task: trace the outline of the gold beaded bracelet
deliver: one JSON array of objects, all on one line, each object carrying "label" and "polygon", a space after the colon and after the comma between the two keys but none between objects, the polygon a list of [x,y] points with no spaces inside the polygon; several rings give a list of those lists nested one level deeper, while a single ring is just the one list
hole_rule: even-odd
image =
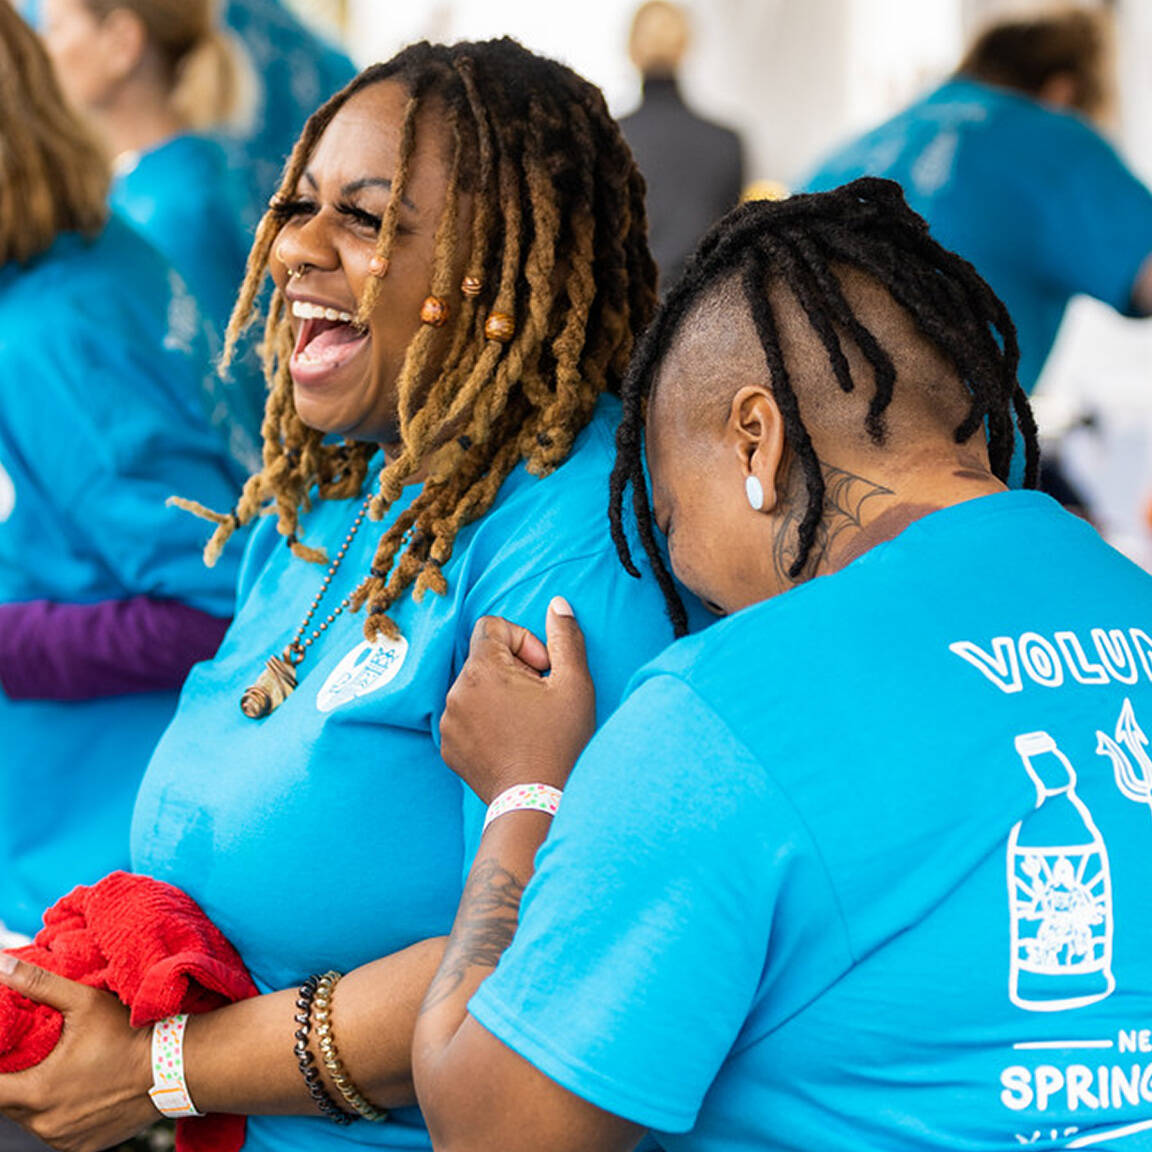
[{"label": "gold beaded bracelet", "polygon": [[332,1028],[331,1007],[334,990],[341,977],[339,973],[331,970],[320,978],[315,992],[312,1015],[315,1022],[315,1033],[322,1060],[330,1078],[344,1100],[357,1114],[370,1121],[381,1122],[387,1120],[388,1112],[378,1108],[368,1101],[351,1079],[338,1053]]}]

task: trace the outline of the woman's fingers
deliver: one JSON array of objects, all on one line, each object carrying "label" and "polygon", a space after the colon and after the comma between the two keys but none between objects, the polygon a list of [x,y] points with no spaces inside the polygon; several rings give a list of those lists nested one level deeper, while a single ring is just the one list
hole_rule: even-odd
[{"label": "woman's fingers", "polygon": [[65,1013],[75,1010],[90,1000],[94,991],[87,986],[21,960],[10,953],[0,952],[0,983],[36,1002],[47,1005]]},{"label": "woman's fingers", "polygon": [[553,677],[564,681],[573,678],[588,679],[588,669],[584,635],[567,600],[557,595],[550,603],[546,619],[547,639],[547,655],[551,664]]},{"label": "woman's fingers", "polygon": [[494,662],[498,667],[507,665],[511,657],[540,673],[549,670],[549,659],[547,650],[542,642],[529,630],[500,617],[488,616],[479,619],[474,627],[470,643],[469,660],[475,663]]}]

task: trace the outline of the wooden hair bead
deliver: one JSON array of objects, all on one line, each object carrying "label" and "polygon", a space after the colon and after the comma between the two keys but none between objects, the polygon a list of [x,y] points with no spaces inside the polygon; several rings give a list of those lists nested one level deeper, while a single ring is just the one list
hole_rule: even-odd
[{"label": "wooden hair bead", "polygon": [[390,266],[390,262],[388,258],[378,255],[374,255],[370,258],[368,267],[371,275],[377,278],[382,278],[387,275]]},{"label": "wooden hair bead", "polygon": [[461,292],[466,297],[474,298],[480,295],[483,285],[482,281],[477,277],[469,275],[463,278],[461,285]]},{"label": "wooden hair bead", "polygon": [[487,339],[503,343],[507,343],[511,341],[515,333],[515,320],[511,315],[499,312],[492,312],[485,321],[484,334]]},{"label": "wooden hair bead", "polygon": [[421,322],[433,327],[441,327],[446,323],[449,313],[448,302],[441,298],[434,296],[427,296],[423,302],[420,313]]}]

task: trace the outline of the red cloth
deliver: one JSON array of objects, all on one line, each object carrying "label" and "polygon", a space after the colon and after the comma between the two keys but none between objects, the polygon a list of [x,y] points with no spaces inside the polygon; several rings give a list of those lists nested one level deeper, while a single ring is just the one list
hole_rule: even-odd
[{"label": "red cloth", "polygon": [[[77,887],[44,914],[44,925],[32,944],[9,951],[23,960],[85,984],[114,993],[130,1009],[130,1024],[139,1028],[177,1013],[199,1013],[258,993],[238,953],[191,898],[174,886],[143,876],[116,871],[90,887]],[[23,1070],[37,1064],[51,1052],[60,1037],[64,1017],[55,1009],[32,1001],[0,985],[0,1074]],[[177,1152],[236,1152],[244,1142],[245,1117],[216,1114],[177,1121]]]}]

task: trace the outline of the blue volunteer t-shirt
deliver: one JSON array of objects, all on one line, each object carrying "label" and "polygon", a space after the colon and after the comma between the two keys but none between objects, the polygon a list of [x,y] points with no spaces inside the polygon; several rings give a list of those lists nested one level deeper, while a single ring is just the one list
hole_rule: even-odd
[{"label": "blue volunteer t-shirt", "polygon": [[1087,294],[1128,315],[1140,266],[1152,251],[1152,193],[1128,168],[1109,143],[1083,119],[1007,90],[957,77],[889,121],[833,154],[803,183],[808,191],[824,191],[865,175],[887,177],[901,184],[911,207],[927,219],[935,239],[969,259],[1005,303],[1017,327],[1021,353],[1019,379],[1027,392],[1032,390],[1055,339],[1067,302],[1076,294]]},{"label": "blue volunteer t-shirt", "polygon": [[[69,233],[25,267],[9,262],[0,271],[0,602],[43,599],[74,604],[145,595],[182,602],[223,618],[232,614],[236,563],[205,569],[200,556],[207,533],[204,523],[164,503],[176,493],[218,508],[232,507],[243,478],[207,418],[204,380],[210,377],[207,348],[194,305],[157,253],[115,217],[94,242]],[[127,864],[129,816],[144,766],[176,706],[175,693],[156,693],[70,702],[9,700],[0,689],[0,919],[21,932],[37,931],[42,910],[78,883],[89,883]]]},{"label": "blue volunteer t-shirt", "polygon": [[[178,136],[121,164],[111,187],[109,204],[163,255],[186,284],[210,327],[210,352],[217,359],[227,324],[244,276],[251,236],[243,221],[246,209],[243,186],[229,169],[222,145],[209,137],[189,134]],[[249,472],[259,467],[265,384],[261,368],[252,353],[238,359],[224,379],[216,380],[217,423],[225,429],[232,451]]]},{"label": "blue volunteer t-shirt", "polygon": [[[672,640],[663,600],[651,575],[638,580],[625,574],[609,537],[606,510],[619,402],[605,397],[565,463],[547,478],[535,479],[521,466],[505,481],[491,510],[460,532],[445,572],[447,595],[427,594],[419,604],[407,593],[391,611],[404,639],[371,645],[363,637],[364,614],[339,614],[298,667],[299,686],[276,711],[258,722],[241,715],[240,700],[270,654],[282,652],[305,616],[328,569],[294,559],[268,519],[254,531],[242,572],[237,616],[214,662],[197,667],[187,682],[178,713],[151,763],[137,803],[132,835],[133,867],[189,891],[239,951],[261,990],[285,989],[331,967],[344,971],[449,930],[462,889],[468,843],[477,841],[483,809],[438,756],[438,725],[447,692],[467,654],[473,624],[483,615],[503,615],[543,636],[547,603],[555,594],[567,597],[586,632],[601,719],[618,703],[630,674]],[[428,1135],[416,1109],[400,1109],[384,1124],[338,1128],[321,1116],[250,1118],[246,1149],[429,1148]],[[364,521],[307,631],[308,635],[369,572],[378,539],[418,492],[413,486],[380,524]],[[299,530],[302,540],[336,553],[364,502],[320,501]]]},{"label": "blue volunteer t-shirt", "polygon": [[645,668],[578,764],[524,900],[516,940],[469,1006],[483,1026],[559,1083],[602,1108],[658,1130],[669,1152],[968,1149],[981,1152],[1018,1147],[1152,1149],[1152,760],[1152,580],[1042,494],[1008,492],[933,513],[840,571],[748,609],[671,648]]}]

